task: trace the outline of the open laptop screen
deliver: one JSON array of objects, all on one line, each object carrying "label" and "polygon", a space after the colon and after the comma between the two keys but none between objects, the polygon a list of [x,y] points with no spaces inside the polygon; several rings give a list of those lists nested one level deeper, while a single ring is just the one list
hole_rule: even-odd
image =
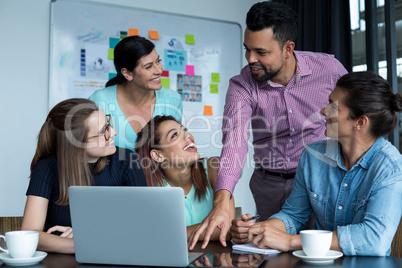
[{"label": "open laptop screen", "polygon": [[86,263],[133,265],[185,267],[191,263],[188,253],[184,201],[184,193],[181,187],[166,188],[162,187],[132,187],[110,186],[71,186],[69,189],[70,207],[76,257],[77,262]]}]

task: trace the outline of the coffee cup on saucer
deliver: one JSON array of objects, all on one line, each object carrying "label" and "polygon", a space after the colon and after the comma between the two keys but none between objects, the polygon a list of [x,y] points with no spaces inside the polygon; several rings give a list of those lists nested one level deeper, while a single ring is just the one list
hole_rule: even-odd
[{"label": "coffee cup on saucer", "polygon": [[15,259],[26,258],[31,258],[35,253],[38,245],[39,233],[36,231],[9,231],[11,232],[6,232],[5,236],[0,235],[0,239],[2,238],[6,241],[7,249],[0,248],[0,250],[5,252]]},{"label": "coffee cup on saucer", "polygon": [[300,232],[302,248],[307,257],[322,257],[327,255],[329,251],[331,246],[333,233],[331,231],[319,230],[304,230]]}]

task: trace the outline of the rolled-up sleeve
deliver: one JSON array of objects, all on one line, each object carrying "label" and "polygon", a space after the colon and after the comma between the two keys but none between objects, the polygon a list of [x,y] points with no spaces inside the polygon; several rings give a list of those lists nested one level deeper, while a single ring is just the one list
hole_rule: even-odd
[{"label": "rolled-up sleeve", "polygon": [[310,202],[306,188],[305,180],[303,172],[303,167],[306,163],[305,162],[305,153],[303,153],[300,159],[296,173],[296,175],[292,191],[289,197],[284,204],[280,212],[270,217],[275,218],[282,220],[284,222],[288,234],[297,234],[305,227],[308,220],[311,214],[312,210]]},{"label": "rolled-up sleeve", "polygon": [[233,193],[235,186],[240,178],[248,150],[248,141],[250,134],[249,128],[250,124],[250,120],[252,113],[251,97],[249,91],[251,86],[239,76],[231,79],[226,99],[224,110],[222,130],[223,135],[222,139],[223,147],[218,170],[216,191],[225,189]]}]

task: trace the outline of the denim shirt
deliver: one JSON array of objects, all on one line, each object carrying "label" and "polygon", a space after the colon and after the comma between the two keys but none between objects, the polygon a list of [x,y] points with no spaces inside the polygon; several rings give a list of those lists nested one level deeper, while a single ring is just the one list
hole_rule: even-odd
[{"label": "denim shirt", "polygon": [[392,240],[401,219],[402,211],[402,156],[392,144],[380,136],[372,146],[354,165],[348,172],[341,160],[341,145],[336,141],[331,139],[315,142],[304,149],[297,170],[292,192],[279,213],[272,216],[283,221],[289,234],[296,234],[303,229],[312,211],[314,212],[316,229],[337,231],[340,247],[345,255],[364,255],[379,256],[390,255]]}]

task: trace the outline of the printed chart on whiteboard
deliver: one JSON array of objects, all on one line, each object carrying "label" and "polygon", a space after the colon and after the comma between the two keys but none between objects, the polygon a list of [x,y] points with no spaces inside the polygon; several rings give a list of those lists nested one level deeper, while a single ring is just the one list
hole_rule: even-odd
[{"label": "printed chart on whiteboard", "polygon": [[[206,19],[181,15],[171,14],[101,3],[72,0],[53,0],[51,4],[51,30],[49,88],[49,109],[62,100],[73,97],[87,98],[96,90],[103,88],[108,80],[116,75],[113,59],[114,48],[120,40],[128,36],[139,35],[149,39],[155,44],[155,49],[161,58],[164,69],[161,80],[163,86],[175,90],[181,95],[183,103],[183,123],[194,133],[199,129],[196,139],[207,149],[211,146],[211,135],[214,131],[212,143],[221,144],[221,135],[220,130],[223,110],[229,79],[240,72],[242,55],[241,28],[237,23]],[[219,155],[219,151],[211,151],[212,155]],[[202,131],[210,133],[203,136]]]}]

